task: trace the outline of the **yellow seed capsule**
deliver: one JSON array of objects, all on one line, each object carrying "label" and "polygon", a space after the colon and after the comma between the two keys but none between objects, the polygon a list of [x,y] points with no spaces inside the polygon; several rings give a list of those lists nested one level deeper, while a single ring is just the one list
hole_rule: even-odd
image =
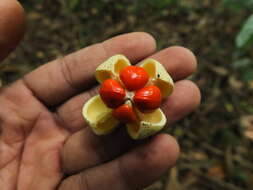
[{"label": "yellow seed capsule", "polygon": [[[153,135],[163,128],[166,124],[166,117],[159,107],[162,98],[165,98],[171,94],[173,90],[174,84],[172,79],[162,64],[153,59],[145,59],[140,65],[143,69],[139,70],[137,66],[129,66],[131,65],[128,59],[122,55],[114,55],[96,68],[95,76],[98,82],[102,84],[100,95],[95,96],[86,102],[82,111],[83,116],[96,135],[105,135],[112,132],[117,127],[120,122],[126,123],[127,131],[133,139],[141,139]],[[131,77],[137,73],[141,80],[137,77],[132,80],[128,79],[128,75]],[[111,86],[106,84],[111,81],[118,84]],[[128,74],[129,68],[134,68],[134,70],[129,73]],[[117,86],[117,89],[122,89],[114,91],[114,87]],[[147,80],[146,74],[149,76]],[[143,78],[144,74],[145,72],[145,77]],[[151,85],[152,89],[149,88]]]}]

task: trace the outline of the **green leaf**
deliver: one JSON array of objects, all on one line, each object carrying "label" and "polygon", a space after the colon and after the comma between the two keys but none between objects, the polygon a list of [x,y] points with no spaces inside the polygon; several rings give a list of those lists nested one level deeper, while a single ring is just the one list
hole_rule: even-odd
[{"label": "green leaf", "polygon": [[236,46],[239,48],[241,48],[247,45],[251,42],[252,44],[253,36],[253,13],[246,21],[243,26],[239,33],[238,34],[236,38]]}]

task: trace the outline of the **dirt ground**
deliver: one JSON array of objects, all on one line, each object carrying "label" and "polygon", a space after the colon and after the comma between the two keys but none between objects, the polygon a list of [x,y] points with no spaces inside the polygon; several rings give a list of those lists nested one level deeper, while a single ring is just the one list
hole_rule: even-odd
[{"label": "dirt ground", "polygon": [[170,127],[167,131],[177,138],[181,146],[181,155],[177,165],[160,180],[151,186],[149,190],[196,190],[220,190],[224,189],[233,190],[253,189],[253,166],[252,137],[250,133],[253,128],[253,82],[244,82],[242,78],[243,72],[239,69],[234,67],[233,62],[242,57],[253,58],[253,50],[249,48],[242,52],[235,47],[234,39],[245,19],[251,12],[246,10],[234,11],[223,5],[221,0],[182,0],[180,4],[175,3],[165,7],[156,7],[146,3],[140,4],[125,0],[119,2],[110,0],[81,0],[74,4],[70,1],[56,0],[52,1],[48,0],[34,2],[22,0],[27,13],[27,33],[24,40],[17,50],[5,62],[6,66],[0,71],[0,79],[3,84],[7,84],[42,64],[48,61],[62,56],[86,46],[119,34],[135,31],[143,31],[151,33],[157,40],[159,49],[173,45],[180,45],[189,48],[196,54],[199,63],[198,72],[189,78],[196,82],[202,91],[202,102],[200,108],[185,119]]}]

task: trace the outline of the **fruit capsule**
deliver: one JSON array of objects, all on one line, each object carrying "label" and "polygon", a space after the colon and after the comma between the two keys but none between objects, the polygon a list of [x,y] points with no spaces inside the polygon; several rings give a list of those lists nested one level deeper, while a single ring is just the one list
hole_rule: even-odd
[{"label": "fruit capsule", "polygon": [[106,105],[110,108],[115,108],[123,104],[125,100],[126,93],[125,91],[120,84],[120,83],[115,80],[111,79],[108,79],[103,82],[99,91],[101,98]]},{"label": "fruit capsule", "polygon": [[125,104],[117,108],[113,111],[113,116],[119,120],[120,122],[125,123],[132,123],[137,122],[137,118],[136,114],[133,109],[132,106]]},{"label": "fruit capsule", "polygon": [[135,94],[133,98],[133,100],[138,109],[142,112],[145,113],[151,112],[156,109],[160,107],[162,99],[161,93],[159,88],[155,86],[147,86],[135,92]]},{"label": "fruit capsule", "polygon": [[135,66],[126,66],[120,73],[120,78],[121,80],[124,84],[127,90],[132,91],[140,89],[144,87],[148,81],[149,80],[149,76],[148,74],[143,68]]}]

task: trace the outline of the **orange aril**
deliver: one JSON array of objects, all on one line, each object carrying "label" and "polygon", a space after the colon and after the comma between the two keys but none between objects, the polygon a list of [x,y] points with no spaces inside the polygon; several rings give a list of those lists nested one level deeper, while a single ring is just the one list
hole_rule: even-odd
[{"label": "orange aril", "polygon": [[146,113],[151,112],[160,107],[162,99],[161,93],[159,88],[155,86],[151,85],[143,88],[135,92],[135,94],[133,98],[134,103],[139,110],[144,113]]},{"label": "orange aril", "polygon": [[113,111],[113,116],[121,122],[124,123],[132,123],[137,122],[137,118],[136,114],[133,109],[132,106],[125,104],[123,105],[122,105],[117,108]]},{"label": "orange aril", "polygon": [[121,80],[124,84],[127,90],[132,91],[134,91],[142,88],[145,86],[149,79],[149,75],[148,74],[143,68],[136,66],[126,66],[120,73],[120,78]]},{"label": "orange aril", "polygon": [[120,84],[120,83],[113,79],[108,79],[103,82],[99,91],[101,98],[106,105],[110,108],[116,108],[124,103],[125,99],[126,93],[124,89]]}]

